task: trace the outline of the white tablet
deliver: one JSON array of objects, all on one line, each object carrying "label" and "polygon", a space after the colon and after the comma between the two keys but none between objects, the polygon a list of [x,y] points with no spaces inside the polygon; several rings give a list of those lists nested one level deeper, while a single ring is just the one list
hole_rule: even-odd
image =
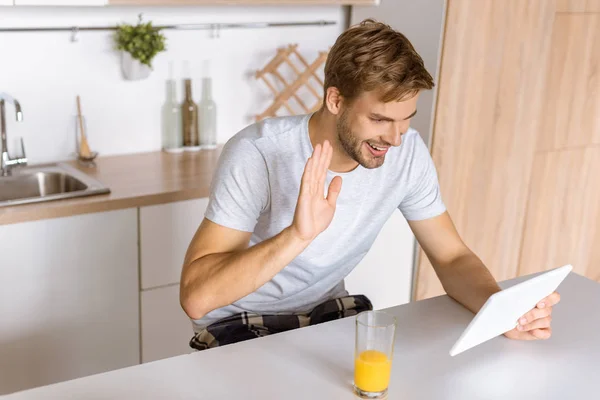
[{"label": "white tablet", "polygon": [[543,273],[492,295],[471,321],[450,351],[450,355],[453,356],[513,329],[517,326],[519,318],[535,307],[539,301],[553,293],[572,269],[572,265],[566,265]]}]

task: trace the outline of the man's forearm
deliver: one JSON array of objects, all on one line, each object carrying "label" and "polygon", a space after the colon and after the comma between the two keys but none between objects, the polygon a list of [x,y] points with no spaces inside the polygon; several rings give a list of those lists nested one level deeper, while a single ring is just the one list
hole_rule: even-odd
[{"label": "man's forearm", "polygon": [[475,313],[479,310],[491,295],[501,290],[497,283],[489,271],[478,257],[474,254],[470,252],[456,258],[446,265],[441,265],[436,267],[439,278],[447,294],[471,311]]},{"label": "man's forearm", "polygon": [[181,285],[181,302],[184,309],[191,318],[198,319],[213,310],[232,303],[253,292],[270,280],[306,248],[309,243],[298,238],[293,234],[292,230],[288,228],[283,230],[280,234],[247,249],[240,251],[226,253],[210,254],[193,261],[186,267],[189,271]]}]

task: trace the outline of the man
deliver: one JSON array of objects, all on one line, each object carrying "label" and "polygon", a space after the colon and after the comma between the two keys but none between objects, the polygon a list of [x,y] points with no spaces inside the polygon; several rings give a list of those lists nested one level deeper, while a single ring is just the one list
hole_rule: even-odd
[{"label": "man", "polygon": [[[196,335],[190,344],[193,348],[203,349],[355,314],[372,307],[365,296],[350,296],[345,290],[343,280],[367,252],[387,219],[396,208],[400,209],[432,264],[447,294],[473,312],[477,312],[489,297],[500,289],[489,271],[461,240],[442,202],[435,168],[427,148],[417,132],[409,127],[420,91],[432,89],[434,84],[420,57],[406,37],[385,25],[369,19],[343,33],[331,49],[325,66],[324,99],[322,108],[314,114],[269,119],[249,126],[230,139],[224,147],[214,178],[206,215],[188,249],[183,267],[180,292],[182,308],[194,322]],[[523,317],[518,328],[505,335],[515,339],[546,339],[551,336],[550,313],[560,297],[555,292]]]}]

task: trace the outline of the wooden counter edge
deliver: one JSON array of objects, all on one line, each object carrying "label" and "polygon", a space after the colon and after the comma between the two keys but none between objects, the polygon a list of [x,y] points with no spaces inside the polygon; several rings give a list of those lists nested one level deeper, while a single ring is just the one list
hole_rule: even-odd
[{"label": "wooden counter edge", "polygon": [[[86,198],[72,199],[63,205],[58,203],[66,200],[61,200],[37,203],[40,206],[33,209],[27,207],[20,211],[18,206],[11,207],[10,212],[4,212],[0,208],[0,226],[5,225],[49,219],[67,217],[79,215],[156,205],[207,197],[209,194],[209,188],[197,188],[199,189],[186,190],[153,194],[128,198],[112,199],[108,198],[104,201],[100,200],[92,202],[85,202]],[[74,202],[76,200],[82,200],[80,203]]]}]

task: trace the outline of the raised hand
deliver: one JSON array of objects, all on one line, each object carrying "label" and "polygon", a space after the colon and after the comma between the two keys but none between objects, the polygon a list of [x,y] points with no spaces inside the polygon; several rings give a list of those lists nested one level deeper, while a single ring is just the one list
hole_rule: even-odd
[{"label": "raised hand", "polygon": [[341,189],[342,179],[337,175],[330,183],[326,198],[324,194],[324,186],[328,168],[330,164],[333,151],[329,142],[325,141],[323,145],[317,144],[312,155],[308,160],[302,177],[299,196],[291,228],[294,233],[301,239],[307,241],[311,241],[327,228],[331,222],[336,208],[336,202]]}]

